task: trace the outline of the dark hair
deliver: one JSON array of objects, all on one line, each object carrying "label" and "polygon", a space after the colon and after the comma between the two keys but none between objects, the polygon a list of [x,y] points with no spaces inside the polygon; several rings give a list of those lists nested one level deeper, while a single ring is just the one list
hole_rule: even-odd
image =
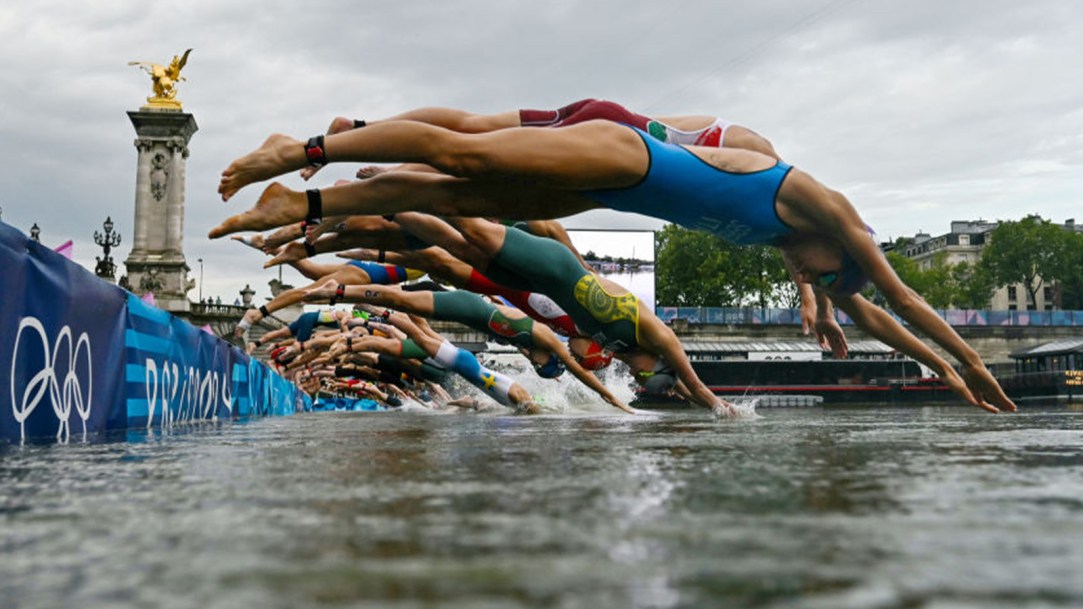
[{"label": "dark hair", "polygon": [[853,258],[844,250],[842,254],[842,265],[838,272],[838,277],[831,287],[834,292],[846,295],[851,295],[861,291],[869,281],[868,277]]}]

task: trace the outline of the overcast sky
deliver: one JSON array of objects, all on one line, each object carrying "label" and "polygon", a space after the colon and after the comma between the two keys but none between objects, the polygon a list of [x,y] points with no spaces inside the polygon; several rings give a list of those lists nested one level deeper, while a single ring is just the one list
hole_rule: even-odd
[{"label": "overcast sky", "polygon": [[[98,250],[90,236],[110,214],[124,238],[116,259],[125,259],[131,247],[136,156],[127,110],[136,110],[150,93],[150,78],[127,61],[142,60],[165,64],[174,55],[194,47],[177,96],[200,125],[189,146],[185,251],[197,279],[199,256],[205,260],[204,293],[230,301],[249,282],[262,300],[273,272],[260,270],[261,255],[229,241],[209,242],[204,235],[223,218],[250,206],[262,188],[250,186],[226,205],[215,194],[219,171],[275,131],[303,138],[323,130],[334,114],[373,119],[420,106],[451,106],[480,112],[555,107],[582,97],[610,98],[647,114],[718,114],[770,137],[782,156],[847,195],[882,238],[948,231],[952,219],[1017,219],[1031,212],[1059,222],[1083,216],[1083,3],[1071,1],[965,0],[677,0],[646,2],[603,0],[396,2],[187,0],[183,2],[33,1],[0,6],[0,201],[4,221],[26,231],[36,221],[48,246],[74,238],[76,260],[92,267]],[[567,222],[570,227],[649,228],[658,223],[628,215],[594,212]],[[624,240],[598,238],[594,251],[622,256]],[[322,183],[353,174],[351,166],[321,171]]]}]

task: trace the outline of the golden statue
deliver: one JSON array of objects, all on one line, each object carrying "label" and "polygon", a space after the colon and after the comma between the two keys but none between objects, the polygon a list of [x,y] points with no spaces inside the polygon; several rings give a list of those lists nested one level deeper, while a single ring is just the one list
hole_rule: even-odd
[{"label": "golden statue", "polygon": [[192,49],[187,49],[182,56],[175,55],[167,66],[148,62],[130,61],[128,65],[137,65],[151,76],[153,84],[153,96],[147,98],[147,107],[164,108],[180,110],[182,106],[181,102],[175,99],[176,93],[175,87],[178,82],[187,80],[179,74],[187,62],[188,57]]}]

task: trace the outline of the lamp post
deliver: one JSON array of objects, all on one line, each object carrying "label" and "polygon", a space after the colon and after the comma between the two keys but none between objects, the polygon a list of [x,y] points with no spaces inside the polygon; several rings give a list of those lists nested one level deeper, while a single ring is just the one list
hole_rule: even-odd
[{"label": "lamp post", "polygon": [[197,260],[199,264],[200,268],[199,293],[199,299],[202,304],[203,301],[202,293],[203,273],[203,258],[198,258]]},{"label": "lamp post", "polygon": [[96,257],[97,263],[95,270],[95,274],[99,277],[113,281],[115,276],[115,264],[110,255],[111,249],[118,246],[121,242],[121,234],[113,232],[114,224],[108,215],[106,220],[103,224],[104,234],[94,231],[93,236],[95,243],[103,248],[104,252],[104,257]]},{"label": "lamp post", "polygon": [[254,294],[256,293],[252,290],[249,284],[246,284],[243,290],[239,291],[242,298],[242,305],[247,308],[251,306]]},{"label": "lamp post", "polygon": [[40,243],[40,234],[41,230],[35,222],[30,229],[30,238],[34,241]]}]

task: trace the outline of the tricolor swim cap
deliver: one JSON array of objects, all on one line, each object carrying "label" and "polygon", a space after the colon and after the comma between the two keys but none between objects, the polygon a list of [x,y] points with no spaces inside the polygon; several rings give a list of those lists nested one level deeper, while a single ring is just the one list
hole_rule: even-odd
[{"label": "tricolor swim cap", "polygon": [[591,341],[584,355],[577,358],[580,365],[585,369],[593,371],[599,370],[609,366],[613,358],[613,354],[605,349],[596,341]]}]

